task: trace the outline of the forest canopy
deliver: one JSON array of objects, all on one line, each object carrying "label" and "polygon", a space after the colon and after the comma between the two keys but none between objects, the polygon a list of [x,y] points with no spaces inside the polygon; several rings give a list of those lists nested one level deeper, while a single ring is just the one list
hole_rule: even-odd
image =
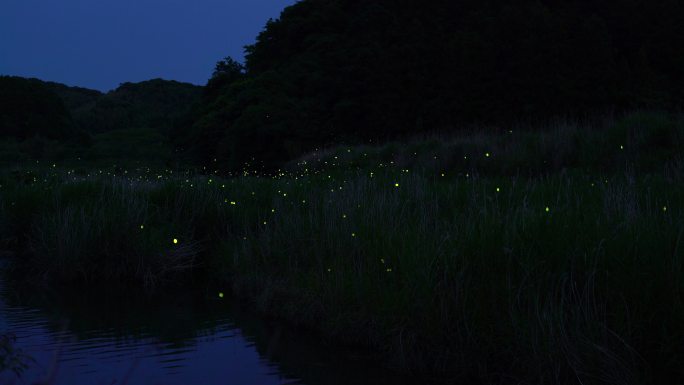
[{"label": "forest canopy", "polygon": [[253,45],[246,47],[246,66],[233,69],[232,76],[216,70],[205,91],[205,96],[186,123],[176,130],[176,143],[204,161],[215,158],[236,169],[245,162],[258,161],[269,167],[321,145],[411,135],[423,132],[452,132],[465,124],[505,124],[522,120],[584,115],[643,108],[677,110],[683,107],[684,86],[684,3],[676,0],[650,1],[641,0],[569,1],[436,0],[428,2],[401,0],[303,0],[285,9],[278,20],[269,20]]},{"label": "forest canopy", "polygon": [[76,127],[69,112],[61,98],[57,95],[43,82],[33,79],[27,79],[18,77],[0,76],[0,137],[7,137],[17,139],[25,139],[36,136],[40,136],[52,139],[66,139],[76,135]]},{"label": "forest canopy", "polygon": [[12,162],[28,159],[124,159],[131,160],[143,158],[149,160],[164,161],[169,160],[172,147],[169,142],[170,131],[181,117],[186,117],[201,98],[203,88],[192,84],[156,79],[135,83],[123,83],[118,88],[107,93],[79,87],[71,87],[63,84],[19,77],[1,76],[0,81],[0,161]]}]

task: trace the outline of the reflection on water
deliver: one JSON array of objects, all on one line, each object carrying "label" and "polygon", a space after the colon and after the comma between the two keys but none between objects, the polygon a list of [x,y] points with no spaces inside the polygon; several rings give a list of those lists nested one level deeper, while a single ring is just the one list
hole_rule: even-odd
[{"label": "reflection on water", "polygon": [[274,322],[256,317],[229,300],[195,293],[152,298],[145,298],[137,293],[115,298],[94,297],[82,292],[73,292],[45,297],[38,297],[5,288],[0,290],[0,333],[9,331],[16,335],[18,347],[36,360],[19,380],[8,373],[0,374],[0,384],[30,384],[47,382],[56,385],[107,384],[149,385],[200,384],[358,384],[401,383],[405,381],[391,373],[372,367],[365,358],[343,353]]}]

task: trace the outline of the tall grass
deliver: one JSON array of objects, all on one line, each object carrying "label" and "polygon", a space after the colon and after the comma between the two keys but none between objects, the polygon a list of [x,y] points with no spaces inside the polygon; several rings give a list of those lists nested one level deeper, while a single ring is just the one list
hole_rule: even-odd
[{"label": "tall grass", "polygon": [[[6,247],[20,245],[31,252],[16,255],[13,273],[47,282],[126,282],[160,289],[200,270],[216,290],[229,291],[254,303],[260,310],[318,330],[337,340],[374,347],[395,367],[478,383],[519,383],[636,384],[684,381],[684,303],[684,212],[684,186],[678,173],[624,156],[620,169],[563,169],[534,176],[504,172],[512,156],[533,156],[503,150],[526,140],[499,143],[499,136],[475,139],[467,154],[491,153],[455,172],[456,164],[426,164],[433,149],[465,144],[429,144],[412,152],[427,161],[413,164],[394,155],[384,160],[379,154],[391,147],[334,149],[324,156],[301,159],[299,169],[274,176],[224,178],[144,171],[108,176],[80,176],[52,171],[27,180],[6,175],[2,178],[0,216]],[[669,163],[682,154],[672,152],[658,162]],[[402,156],[410,160],[410,145],[404,145]],[[651,152],[639,150],[640,160]]]}]

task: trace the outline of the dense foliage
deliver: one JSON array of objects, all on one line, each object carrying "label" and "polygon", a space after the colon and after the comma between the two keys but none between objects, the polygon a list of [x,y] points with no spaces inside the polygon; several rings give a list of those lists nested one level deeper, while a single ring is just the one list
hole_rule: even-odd
[{"label": "dense foliage", "polygon": [[8,137],[18,139],[25,139],[37,136],[53,139],[65,139],[76,135],[76,129],[72,119],[62,100],[43,83],[33,79],[26,79],[18,77],[0,76],[0,137]]},{"label": "dense foliage", "polygon": [[279,19],[269,21],[254,45],[247,47],[245,75],[223,83],[220,94],[214,89],[187,137],[206,159],[217,157],[236,169],[254,157],[270,166],[322,144],[399,136],[427,131],[452,131],[471,123],[492,125],[564,115],[576,116],[642,107],[676,109],[683,107],[684,85],[684,37],[684,3],[678,1],[614,0],[598,2],[584,1],[516,1],[437,0],[428,2],[388,0],[369,1],[349,0],[303,0],[285,9]]},{"label": "dense foliage", "polygon": [[[77,117],[85,111],[92,109],[96,102],[103,94],[102,92],[81,87],[73,87],[54,82],[45,82],[44,84],[60,97],[73,117]],[[34,79],[34,81],[42,82],[40,80]]]},{"label": "dense foliage", "polygon": [[79,87],[71,87],[58,83],[15,77],[1,77],[0,82],[0,162],[14,163],[18,161],[43,159],[56,160],[72,159],[103,160],[142,160],[166,162],[172,158],[172,147],[169,142],[170,130],[181,117],[187,117],[193,106],[200,100],[202,88],[191,84],[155,79],[138,83],[124,83],[120,87],[105,94],[98,91]]},{"label": "dense foliage", "polygon": [[121,129],[140,128],[151,128],[166,134],[175,120],[189,111],[191,106],[196,102],[201,94],[201,88],[187,83],[157,79],[135,83],[123,83],[117,88],[98,98],[90,108],[75,112],[74,119],[88,132],[95,133]]}]

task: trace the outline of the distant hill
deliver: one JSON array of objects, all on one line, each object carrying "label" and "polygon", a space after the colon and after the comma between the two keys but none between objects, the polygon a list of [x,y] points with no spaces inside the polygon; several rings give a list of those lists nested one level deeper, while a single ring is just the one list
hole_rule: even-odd
[{"label": "distant hill", "polygon": [[155,79],[138,83],[126,83],[107,93],[80,87],[71,87],[63,84],[35,79],[7,76],[1,76],[0,81],[0,161],[13,161],[33,159],[65,159],[80,158],[92,160],[105,159],[151,160],[162,161],[170,159],[172,150],[169,140],[169,132],[179,119],[188,116],[189,112],[202,96],[202,87],[180,82]]},{"label": "distant hill", "polygon": [[63,98],[70,101],[71,109],[74,119],[81,128],[90,133],[97,133],[122,129],[149,128],[167,134],[175,120],[187,114],[195,103],[199,100],[202,94],[202,87],[180,82],[156,79],[135,83],[124,83],[114,90],[91,99],[95,94],[69,88],[59,93]]},{"label": "distant hill", "polygon": [[61,98],[67,108],[73,116],[78,116],[89,109],[93,108],[98,99],[104,95],[101,91],[85,88],[68,86],[60,83],[52,82],[44,82],[44,84]]},{"label": "distant hill", "polygon": [[22,140],[37,136],[50,139],[61,140],[77,136],[78,131],[70,113],[62,99],[45,83],[40,80],[9,76],[0,76],[0,138],[12,138]]}]

